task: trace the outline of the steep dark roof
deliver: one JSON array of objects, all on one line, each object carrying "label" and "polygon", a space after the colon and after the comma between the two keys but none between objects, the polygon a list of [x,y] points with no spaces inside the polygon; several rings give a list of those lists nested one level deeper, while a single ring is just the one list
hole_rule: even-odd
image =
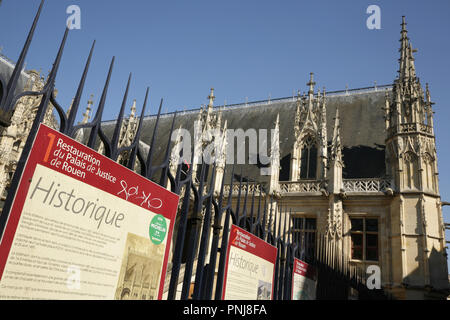
[{"label": "steep dark roof", "polygon": [[[391,92],[390,86],[376,88],[370,88],[328,93],[326,99],[327,125],[328,142],[332,140],[335,111],[339,108],[341,129],[341,139],[344,150],[344,178],[357,178],[380,177],[384,175],[385,168],[384,161],[385,129],[384,117],[385,91]],[[231,106],[213,108],[216,113],[219,109],[222,113],[222,124],[227,121],[229,129],[273,129],[278,114],[280,118],[280,159],[285,159],[291,154],[294,141],[294,123],[296,107],[296,98],[286,98],[269,101],[263,101]],[[155,165],[161,161],[168,140],[173,114],[161,115],[156,141]],[[198,115],[199,109],[178,113],[174,128],[181,127],[190,131],[193,140],[193,127]],[[155,116],[147,116],[144,120],[143,131],[141,137],[142,142],[149,144],[151,140],[156,118]],[[252,177],[264,181],[268,177],[260,177],[260,171],[257,165],[244,165],[243,170],[246,176]],[[111,135],[115,121],[104,122],[104,131]]]}]

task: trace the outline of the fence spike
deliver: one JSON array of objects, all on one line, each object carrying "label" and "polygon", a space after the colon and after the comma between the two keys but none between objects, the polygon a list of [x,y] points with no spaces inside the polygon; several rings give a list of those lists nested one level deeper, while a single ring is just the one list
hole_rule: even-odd
[{"label": "fence spike", "polygon": [[149,93],[149,87],[147,87],[143,105],[141,112],[141,113],[137,130],[134,138],[132,151],[131,149],[129,160],[127,164],[127,167],[132,170],[134,169],[137,153],[137,151],[139,147],[140,135],[142,130],[143,122],[144,117],[146,109]]},{"label": "fence spike", "polygon": [[175,111],[172,121],[171,127],[170,130],[168,137],[168,141],[166,147],[166,151],[165,151],[163,164],[161,165],[162,169],[160,181],[160,185],[164,187],[168,186],[167,185],[168,176],[169,172],[170,157],[170,153],[172,142],[172,136],[174,129],[175,123],[177,116],[177,111]]},{"label": "fence spike", "polygon": [[148,179],[151,179],[153,174],[152,165],[153,157],[155,146],[155,142],[157,131],[159,124],[161,112],[163,104],[163,99],[161,99],[157,117],[154,128],[153,133],[149,147],[149,151],[147,156],[146,165],[147,169],[147,173],[146,175]]},{"label": "fence spike", "polygon": [[267,235],[267,240],[269,243],[269,238],[272,234],[272,225],[273,201],[273,197],[271,194],[270,201],[270,205],[269,220],[267,230],[268,230]]},{"label": "fence spike", "polygon": [[123,123],[124,113],[127,102],[128,94],[130,86],[132,75],[132,73],[130,73],[128,79],[121,106],[113,134],[111,141],[111,159],[115,161],[119,155],[117,153],[120,135]]},{"label": "fence spike", "polygon": [[263,213],[262,230],[262,239],[265,240],[266,238],[266,226],[267,208],[267,194],[264,198],[264,208]]},{"label": "fence spike", "polygon": [[[231,201],[233,189],[234,177],[235,168],[235,164],[233,164],[232,169],[231,177],[230,178],[230,188],[228,196],[228,203],[229,207],[231,205]],[[223,180],[224,181],[225,179],[225,175],[224,173]]]},{"label": "fence spike", "polygon": [[278,224],[278,233],[277,238],[281,238],[281,227],[282,217],[283,211],[281,206],[280,208]]},{"label": "fence spike", "polygon": [[[95,148],[95,145],[100,126],[100,121],[102,117],[105,104],[109,86],[110,81],[114,65],[115,60],[114,56],[111,61],[107,77],[105,83],[97,111],[93,121],[92,120],[93,127],[92,127],[87,146],[91,148]],[[107,147],[105,144],[105,148]]]},{"label": "fence spike", "polygon": [[[224,166],[223,171],[223,172],[220,189],[219,196],[219,204],[218,202],[219,208],[222,208],[224,195],[224,190],[226,174],[227,173],[226,166]],[[232,188],[232,183],[231,181],[230,188],[231,190]],[[234,169],[234,164],[232,169],[233,171]]]},{"label": "fence spike", "polygon": [[273,232],[273,237],[275,242],[276,242],[277,232],[276,234],[277,219],[277,215],[278,217],[277,213],[280,209],[280,206],[277,206],[276,208],[276,212],[274,214]]},{"label": "fence spike", "polygon": [[[242,166],[240,172],[239,181],[238,196],[236,206],[236,225],[239,225],[240,219],[240,207],[242,191],[242,181],[243,183],[242,173],[243,171]],[[232,189],[232,185],[231,184],[230,189]]]},{"label": "fence spike", "polygon": [[71,107],[67,120],[66,124],[61,123],[61,128],[63,132],[65,131],[69,136],[74,137],[75,133],[74,126],[76,116],[78,112],[80,103],[88,72],[92,58],[96,42],[95,40],[94,40],[89,53],[82,76],[80,80],[78,88]]},{"label": "fence spike", "polygon": [[247,204],[249,187],[249,183],[248,178],[246,182],[246,187],[244,199],[244,203],[242,212],[242,216],[239,221],[242,221],[243,222],[239,225],[245,229],[247,213]]},{"label": "fence spike", "polygon": [[[213,195],[215,180],[215,176],[213,173],[210,180],[209,189],[209,193],[206,197],[207,203],[205,207],[205,212],[203,218],[203,223],[201,232],[200,241],[197,259],[197,265],[195,275],[195,284],[194,288],[193,299],[197,300],[202,298],[202,284],[204,283],[205,275],[204,276],[205,271],[204,266],[205,268],[206,253],[208,249],[207,246],[211,228],[212,204]],[[215,164],[212,170],[212,172],[215,172]]]},{"label": "fence spike", "polygon": [[251,211],[250,218],[250,226],[249,230],[253,235],[254,231],[254,224],[253,220],[254,216],[254,211],[255,193],[255,188],[254,186],[252,193]]},{"label": "fence spike", "polygon": [[289,220],[288,218],[289,223],[288,236],[288,240],[289,244],[292,244],[293,243],[292,232],[292,222],[291,224],[292,220],[292,209],[290,209],[289,216]]},{"label": "fence spike", "polygon": [[45,1],[41,0],[39,7],[34,19],[26,40],[16,64],[8,82],[6,89],[6,96],[2,99],[1,104],[2,110],[5,114],[0,118],[0,125],[7,127],[11,124],[12,111],[14,107],[14,97],[16,89],[19,79],[21,73],[24,66],[25,60],[32,41],[37,24],[39,20],[42,9]]},{"label": "fence spike", "polygon": [[262,187],[260,184],[259,194],[258,203],[258,207],[256,221],[256,226],[261,226],[260,217],[261,219],[260,209],[261,211],[261,203],[262,191]]}]

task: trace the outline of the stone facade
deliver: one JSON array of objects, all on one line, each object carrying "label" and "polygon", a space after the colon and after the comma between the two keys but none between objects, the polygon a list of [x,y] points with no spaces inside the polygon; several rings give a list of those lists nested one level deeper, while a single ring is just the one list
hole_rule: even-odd
[{"label": "stone facade", "polygon": [[[15,107],[10,126],[2,131],[0,137],[0,194],[4,200],[6,190],[12,178],[30,130],[38,108],[41,101],[41,96],[25,96],[18,101]],[[38,92],[42,90],[45,83],[45,78],[41,77],[40,72],[33,70],[22,72],[21,75],[25,82],[24,91],[34,91]],[[58,125],[53,115],[53,107],[49,106],[43,123],[55,129]],[[7,60],[0,57],[0,62],[7,66],[11,63]]]}]

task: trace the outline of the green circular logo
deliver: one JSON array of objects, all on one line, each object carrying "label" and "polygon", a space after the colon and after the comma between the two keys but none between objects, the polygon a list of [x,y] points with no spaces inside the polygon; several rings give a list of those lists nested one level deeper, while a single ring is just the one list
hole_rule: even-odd
[{"label": "green circular logo", "polygon": [[160,245],[164,240],[167,232],[167,228],[166,219],[161,215],[157,215],[151,220],[149,230],[150,241],[151,239],[152,243],[156,245]]}]

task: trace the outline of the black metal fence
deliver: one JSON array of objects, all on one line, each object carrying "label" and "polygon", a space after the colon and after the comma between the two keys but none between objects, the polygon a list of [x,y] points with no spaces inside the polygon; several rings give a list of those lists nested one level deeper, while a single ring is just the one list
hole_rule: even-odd
[{"label": "black metal fence", "polygon": [[[278,255],[275,267],[274,300],[290,300],[294,258],[300,258],[316,268],[318,280],[317,299],[348,299],[351,290],[356,291],[360,298],[369,299],[386,297],[378,292],[368,290],[365,284],[365,272],[351,266],[348,260],[333,241],[322,235],[317,235],[313,248],[308,248],[308,242],[298,242],[293,237],[291,218],[287,208],[277,208],[274,215],[271,198],[264,194],[262,185],[257,196],[255,189],[249,193],[249,181],[240,175],[235,175],[233,166],[230,181],[222,179],[220,191],[215,189],[215,165],[200,165],[198,184],[194,178],[192,169],[188,170],[180,163],[174,175],[170,170],[171,138],[177,114],[174,115],[162,162],[154,164],[155,144],[163,101],[160,105],[148,153],[144,155],[139,146],[144,116],[146,111],[149,89],[147,88],[138,126],[133,142],[129,146],[119,147],[119,138],[132,74],[128,78],[121,106],[112,136],[108,137],[102,129],[101,122],[114,63],[112,58],[95,116],[91,122],[75,126],[75,122],[95,46],[95,41],[90,51],[69,114],[55,98],[55,80],[70,30],[65,31],[51,71],[42,90],[38,92],[30,91],[15,94],[21,72],[44,2],[42,0],[22,51],[9,80],[0,78],[0,125],[4,128],[10,126],[14,108],[19,99],[25,96],[41,96],[41,101],[10,186],[0,219],[0,235],[4,231],[17,187],[39,126],[43,120],[49,105],[53,104],[59,119],[59,131],[73,138],[80,129],[88,133],[86,145],[93,149],[100,141],[104,144],[105,155],[115,161],[123,154],[127,154],[126,167],[132,170],[139,165],[139,172],[143,177],[156,182],[181,196],[180,207],[177,217],[171,263],[168,271],[169,279],[167,299],[221,299],[228,241],[229,228],[232,223],[245,229],[278,248]],[[232,186],[226,194],[225,185],[238,184],[238,196],[234,195]],[[177,291],[181,286],[181,295],[177,298]],[[195,281],[190,280],[195,276]]]}]

